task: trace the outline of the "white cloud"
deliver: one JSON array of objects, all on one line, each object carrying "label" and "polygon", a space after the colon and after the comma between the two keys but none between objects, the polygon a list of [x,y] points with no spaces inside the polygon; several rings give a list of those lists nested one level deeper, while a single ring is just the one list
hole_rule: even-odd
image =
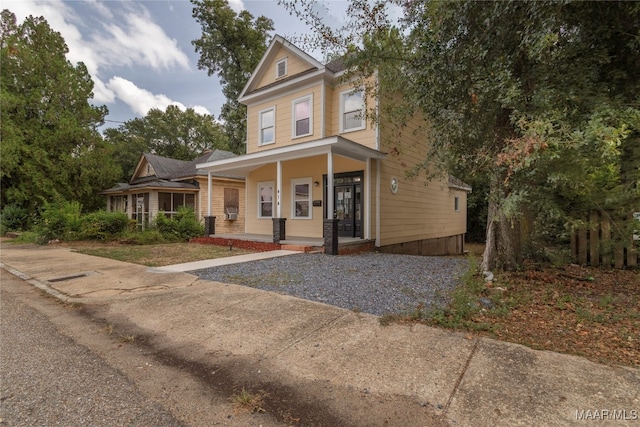
[{"label": "white cloud", "polygon": [[[133,82],[118,76],[113,76],[106,85],[114,93],[117,98],[121,100],[131,108],[133,112],[141,116],[145,116],[151,109],[155,108],[164,111],[170,105],[176,105],[180,110],[185,111],[187,108],[182,102],[175,101],[163,94],[154,94],[148,90],[137,87]],[[200,114],[211,114],[205,107],[199,106],[193,106],[194,110]]]},{"label": "white cloud", "polygon": [[114,102],[116,97],[114,92],[110,89],[107,86],[102,80],[94,77],[93,79],[94,83],[94,87],[93,91],[94,95],[93,99],[95,104],[109,104]]},{"label": "white cloud", "polygon": [[192,107],[194,111],[198,114],[205,115],[212,115],[210,111],[205,107],[203,106],[197,105]]},{"label": "white cloud", "polygon": [[101,15],[106,18],[111,19],[113,18],[113,14],[109,8],[104,5],[104,3],[97,0],[85,0],[85,2],[95,9]]},{"label": "white cloud", "polygon": [[243,0],[229,0],[228,2],[231,9],[238,13],[246,9]]},{"label": "white cloud", "polygon": [[176,40],[169,37],[160,26],[153,22],[147,11],[143,9],[142,13],[132,11],[125,13],[123,23],[112,21],[103,25],[107,33],[95,33],[92,37],[93,47],[99,49],[104,66],[147,66],[154,69],[165,69],[177,66],[187,69],[189,68],[189,60],[187,56],[180,48]]}]

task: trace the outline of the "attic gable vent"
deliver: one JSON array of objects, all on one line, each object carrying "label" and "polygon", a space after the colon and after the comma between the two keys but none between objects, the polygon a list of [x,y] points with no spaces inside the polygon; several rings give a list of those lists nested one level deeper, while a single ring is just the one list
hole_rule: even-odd
[{"label": "attic gable vent", "polygon": [[287,72],[287,59],[285,58],[276,62],[276,78],[280,78],[286,76]]}]

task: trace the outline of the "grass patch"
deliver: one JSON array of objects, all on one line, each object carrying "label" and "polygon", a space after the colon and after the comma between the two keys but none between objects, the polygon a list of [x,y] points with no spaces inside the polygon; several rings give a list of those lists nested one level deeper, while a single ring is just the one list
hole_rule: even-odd
[{"label": "grass patch", "polygon": [[183,243],[176,243],[149,245],[136,245],[108,243],[82,242],[73,242],[65,245],[79,253],[108,258],[153,267],[163,266],[208,259],[213,259],[244,254],[252,252],[244,249],[234,249],[230,251],[228,247]]},{"label": "grass patch", "polygon": [[120,334],[120,341],[124,343],[131,343],[135,342],[136,336],[132,334]]},{"label": "grass patch", "polygon": [[236,414],[241,413],[262,413],[266,412],[263,408],[264,400],[267,394],[263,392],[257,393],[252,393],[243,387],[241,391],[230,398],[233,403],[234,411]]}]

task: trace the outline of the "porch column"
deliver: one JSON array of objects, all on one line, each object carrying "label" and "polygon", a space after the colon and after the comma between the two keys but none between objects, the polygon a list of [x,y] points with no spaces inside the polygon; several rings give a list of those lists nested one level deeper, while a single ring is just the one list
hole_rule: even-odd
[{"label": "porch column", "polygon": [[276,196],[276,218],[281,218],[281,199],[282,177],[282,165],[281,160],[277,161],[277,172],[276,189],[277,187]]},{"label": "porch column", "polygon": [[371,158],[367,158],[366,160],[363,195],[364,217],[364,239],[371,240],[371,205],[370,201],[371,197]]},{"label": "porch column", "polygon": [[334,219],[333,211],[334,213],[334,182],[333,163],[332,152],[327,153],[327,198],[326,202],[327,208],[327,219]]},{"label": "porch column", "polygon": [[280,241],[286,239],[286,235],[285,226],[286,218],[272,218],[273,224],[273,243],[280,243]]},{"label": "porch column", "polygon": [[208,171],[207,180],[208,185],[207,188],[208,192],[207,193],[207,216],[210,217],[211,215],[212,194],[212,176],[211,171]]},{"label": "porch column", "polygon": [[328,255],[339,255],[338,228],[338,219],[325,219],[323,225],[324,247],[324,253]]},{"label": "porch column", "polygon": [[326,202],[327,206],[327,217],[324,221],[323,226],[324,248],[324,253],[330,255],[338,255],[339,251],[338,248],[339,244],[338,237],[338,219],[334,219],[334,182],[333,161],[332,152],[330,151],[327,155],[327,198]]},{"label": "porch column", "polygon": [[211,171],[207,171],[207,215],[204,219],[204,236],[207,237],[215,234],[215,221],[216,217],[211,215],[212,195],[212,176]]},{"label": "porch column", "polygon": [[215,221],[216,217],[214,216],[206,216],[204,219],[204,236],[207,237],[212,236],[210,235],[215,235]]},{"label": "porch column", "polygon": [[285,226],[286,218],[282,218],[281,203],[282,175],[282,162],[277,160],[276,195],[276,210],[275,215],[272,219],[273,223],[273,242],[278,243],[282,240],[286,240],[286,228]]}]

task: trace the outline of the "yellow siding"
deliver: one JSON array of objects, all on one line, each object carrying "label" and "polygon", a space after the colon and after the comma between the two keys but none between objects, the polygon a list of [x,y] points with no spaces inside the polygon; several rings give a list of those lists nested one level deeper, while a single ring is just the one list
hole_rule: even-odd
[{"label": "yellow siding", "polygon": [[[270,101],[252,105],[248,107],[247,153],[252,153],[304,142],[322,138],[320,129],[321,123],[322,89],[320,84],[314,86],[299,90]],[[305,97],[310,95],[313,97],[313,132],[310,136],[294,138],[293,131],[293,123],[292,104],[294,100]],[[259,115],[261,111],[268,109],[273,107],[276,109],[275,118],[275,143],[259,146]]]},{"label": "yellow siding", "polygon": [[[428,181],[422,176],[411,178],[406,177],[406,171],[424,159],[428,145],[424,130],[419,129],[424,123],[421,118],[416,116],[400,131],[388,122],[382,129],[382,151],[389,153],[386,159],[382,161],[381,176],[381,246],[417,240],[436,238],[462,234],[466,232],[466,193],[458,190],[451,190],[448,185],[448,176]],[[396,195],[391,191],[390,182],[395,177],[400,182]],[[460,212],[454,212],[454,195],[460,196]]]},{"label": "yellow siding", "polygon": [[[340,133],[340,112],[341,94],[351,89],[350,85],[342,85],[335,87],[321,83],[316,85],[284,94],[271,100],[248,106],[247,149],[248,154],[280,147],[320,139],[326,137],[338,135],[371,148],[377,148],[377,133],[376,126],[368,119],[365,129]],[[309,95],[313,95],[313,135],[299,138],[293,138],[293,124],[292,101]],[[259,146],[259,112],[275,107],[275,143]],[[375,100],[367,99],[367,109],[375,109]],[[324,117],[322,117],[323,90],[321,85],[325,85],[324,92]],[[321,127],[324,123],[324,133]]]},{"label": "yellow siding", "polygon": [[[244,233],[246,212],[245,205],[245,188],[244,181],[230,179],[212,178],[212,198],[211,215],[216,217],[215,224],[215,228],[216,234],[225,233]],[[239,203],[238,216],[236,220],[226,220],[224,209],[224,188],[235,188],[239,189]],[[198,178],[200,186],[199,218],[204,218],[208,213],[208,199],[207,178]]]},{"label": "yellow siding", "polygon": [[[327,113],[326,120],[326,136],[336,135],[340,135],[348,139],[371,148],[376,148],[376,126],[367,119],[365,129],[340,133],[340,112],[341,94],[347,91],[353,90],[352,84],[343,84],[333,87],[327,85],[326,92]],[[366,102],[366,108],[370,109],[375,107],[375,99],[369,98]]]},{"label": "yellow siding", "polygon": [[264,70],[264,74],[254,89],[258,89],[273,83],[276,81],[276,63],[285,58],[287,59],[287,75],[277,80],[285,79],[308,70],[315,67],[300,58],[284,47],[280,46],[273,56],[274,60],[269,63],[263,64]]},{"label": "yellow siding", "polygon": [[276,173],[276,164],[268,164],[252,172],[246,179],[246,198],[247,202],[246,211],[246,233],[253,234],[264,234],[271,235],[273,230],[272,219],[258,218],[258,210],[257,201],[258,197],[257,188],[258,182],[275,181]]},{"label": "yellow siding", "polygon": [[[327,158],[323,156],[316,156],[305,159],[282,162],[281,216],[286,219],[286,235],[300,237],[322,237],[324,204],[323,185],[323,176],[327,170]],[[258,219],[258,182],[273,182],[276,186],[276,164],[270,164],[253,171],[247,179],[247,233],[264,234],[270,235],[272,231],[272,219]],[[293,219],[292,204],[292,180],[309,178],[311,182],[311,200],[322,200],[322,206],[312,207],[312,219]],[[334,173],[364,170],[365,163],[334,155]],[[314,182],[318,182],[318,187],[314,186]],[[274,217],[277,209],[274,205]]]}]

